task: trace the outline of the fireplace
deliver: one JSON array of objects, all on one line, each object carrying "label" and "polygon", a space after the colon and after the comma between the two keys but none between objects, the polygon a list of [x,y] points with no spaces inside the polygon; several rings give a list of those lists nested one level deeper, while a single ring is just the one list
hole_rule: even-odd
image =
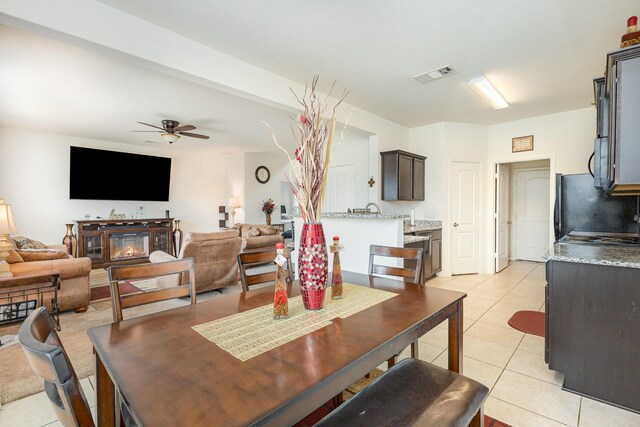
[{"label": "fireplace", "polygon": [[149,232],[147,231],[141,232],[111,233],[109,236],[109,245],[110,262],[115,262],[124,260],[128,260],[140,258],[147,258],[149,255]]}]

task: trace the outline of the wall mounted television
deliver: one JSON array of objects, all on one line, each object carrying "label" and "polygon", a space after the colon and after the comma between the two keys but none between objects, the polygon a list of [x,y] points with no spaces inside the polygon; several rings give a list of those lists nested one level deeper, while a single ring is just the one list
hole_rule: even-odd
[{"label": "wall mounted television", "polygon": [[171,158],[136,154],[70,146],[70,199],[95,200],[169,201],[171,166]]}]

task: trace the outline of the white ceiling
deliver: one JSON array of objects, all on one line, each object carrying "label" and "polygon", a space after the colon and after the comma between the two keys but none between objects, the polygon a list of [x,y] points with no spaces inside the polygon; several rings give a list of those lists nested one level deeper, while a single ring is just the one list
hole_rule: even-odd
[{"label": "white ceiling", "polygon": [[[100,0],[101,2],[297,82],[304,83],[318,73],[326,84],[334,80],[350,91],[347,101],[351,104],[409,127],[444,121],[490,124],[586,107],[592,102],[591,79],[603,74],[606,52],[617,49],[629,16],[640,13],[639,0],[477,0],[455,1],[411,0],[332,0],[316,1],[282,0],[277,1],[241,0],[228,1],[194,0],[179,2],[171,0]],[[466,80],[483,74],[490,79],[511,105],[507,110],[493,111],[467,87]],[[422,86],[411,77],[449,64],[458,73]]]},{"label": "white ceiling", "polygon": [[[271,2],[253,0],[176,2],[169,0],[99,0],[108,5],[302,84],[318,73],[325,90],[333,80],[350,91],[346,102],[408,127],[444,121],[490,124],[587,107],[592,103],[592,78],[603,74],[606,52],[617,49],[628,16],[639,13],[638,0],[535,0],[434,1],[328,0],[321,2],[286,0]],[[136,129],[145,129],[135,121],[159,124],[161,119],[172,119],[197,126],[196,132],[210,135],[210,141],[182,138],[175,146],[211,147],[223,153],[273,149],[273,143],[261,120],[271,123],[284,143],[290,138],[288,112],[228,94],[125,60],[123,56],[106,54],[7,26],[0,26],[0,126],[33,129],[54,133],[145,145],[145,139],[161,140],[156,134],[131,133]],[[509,109],[494,111],[469,89],[465,81],[482,73],[490,79],[511,105]],[[443,65],[454,67],[456,74],[425,84],[418,83],[412,77]]]}]

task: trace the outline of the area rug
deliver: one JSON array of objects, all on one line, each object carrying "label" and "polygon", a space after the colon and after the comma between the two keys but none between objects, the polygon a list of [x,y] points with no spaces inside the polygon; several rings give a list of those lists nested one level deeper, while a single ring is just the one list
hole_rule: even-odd
[{"label": "area rug", "polygon": [[541,312],[524,310],[516,312],[508,321],[508,324],[512,327],[523,332],[543,337],[545,336],[545,313]]}]

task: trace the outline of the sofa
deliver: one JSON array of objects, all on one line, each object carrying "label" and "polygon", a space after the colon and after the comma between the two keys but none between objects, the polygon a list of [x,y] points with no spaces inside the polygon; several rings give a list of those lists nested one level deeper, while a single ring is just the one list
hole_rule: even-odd
[{"label": "sofa", "polygon": [[[195,232],[187,233],[177,258],[162,251],[155,251],[150,254],[149,259],[151,263],[163,262],[190,257],[194,258],[196,293],[232,286],[238,285],[237,254],[241,251],[242,241],[236,229],[218,232]],[[177,277],[168,276],[156,279],[159,287],[167,287],[176,286],[178,281]]]},{"label": "sofa", "polygon": [[[91,258],[72,258],[67,254],[65,245],[45,245],[37,241],[33,244],[22,244],[26,239],[21,236],[13,236],[9,239],[13,247],[7,260],[11,272],[16,276],[23,275],[38,271],[60,271],[60,288],[57,294],[58,303],[61,311],[75,310],[77,312],[83,312],[88,309],[90,301],[90,286],[89,277],[91,269]],[[4,293],[8,291],[19,291],[21,288],[1,286],[0,292]],[[45,293],[44,304],[50,310],[51,293]],[[38,283],[34,280],[34,283],[26,286],[31,287]],[[0,304],[4,302],[0,297]]]},{"label": "sofa", "polygon": [[272,248],[279,242],[283,242],[283,238],[279,229],[273,226],[264,224],[245,224],[240,223],[233,225],[232,229],[237,230],[242,240],[241,252],[257,252]]}]

